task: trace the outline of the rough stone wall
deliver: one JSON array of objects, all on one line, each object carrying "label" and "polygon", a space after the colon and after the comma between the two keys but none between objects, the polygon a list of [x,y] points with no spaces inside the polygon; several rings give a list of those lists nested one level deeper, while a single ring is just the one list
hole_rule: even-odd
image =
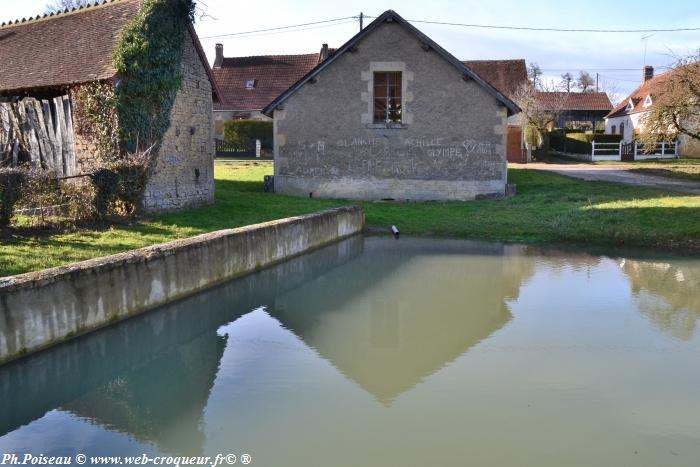
[{"label": "rough stone wall", "polygon": [[214,179],[213,112],[212,89],[204,66],[196,50],[191,36],[187,34],[185,38],[182,67],[183,81],[175,101],[171,114],[171,124],[164,137],[153,174],[146,188],[144,202],[146,212],[153,213],[171,211],[213,202],[214,198]]},{"label": "rough stone wall", "polygon": [[[505,107],[474,81],[464,81],[461,72],[432,50],[425,51],[417,38],[397,23],[384,23],[360,42],[355,52],[345,53],[319,74],[315,83],[307,83],[284,103],[274,114],[275,138],[275,190],[282,193],[321,197],[342,197],[358,199],[376,199],[385,198],[419,200],[468,199],[483,196],[502,196],[505,191],[507,169],[506,160],[506,139],[507,115]],[[403,122],[397,129],[372,123],[373,71],[402,71]]]},{"label": "rough stone wall", "polygon": [[96,146],[88,137],[80,133],[75,116],[76,94],[77,88],[71,88],[70,97],[72,110],[73,134],[75,157],[75,174],[84,174],[94,172],[100,165],[100,161],[97,155]]}]

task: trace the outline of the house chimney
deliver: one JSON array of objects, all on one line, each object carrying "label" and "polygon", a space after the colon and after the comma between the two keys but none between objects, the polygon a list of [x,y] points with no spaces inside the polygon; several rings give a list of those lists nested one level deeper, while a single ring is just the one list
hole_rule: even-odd
[{"label": "house chimney", "polygon": [[215,58],[213,66],[213,68],[220,68],[222,65],[224,57],[223,54],[223,44],[219,43],[217,43],[215,47]]},{"label": "house chimney", "polygon": [[654,70],[653,66],[647,65],[643,67],[643,78],[645,82],[653,78],[654,76]]},{"label": "house chimney", "polygon": [[319,57],[319,63],[324,61],[328,58],[329,52],[329,48],[327,43],[323,43],[322,46]]}]

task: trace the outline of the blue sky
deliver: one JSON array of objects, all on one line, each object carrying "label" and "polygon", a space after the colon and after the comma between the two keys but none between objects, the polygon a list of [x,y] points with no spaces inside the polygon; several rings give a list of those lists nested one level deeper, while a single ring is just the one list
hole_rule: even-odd
[{"label": "blue sky", "polygon": [[[199,20],[196,27],[208,55],[212,59],[215,42],[223,42],[226,56],[302,53],[316,52],[324,41],[336,48],[358,31],[358,22],[352,19],[328,25],[300,28],[293,32],[259,34],[214,38],[210,36],[354,16],[361,12],[374,17],[390,7],[407,19],[514,26],[603,29],[646,29],[700,27],[700,9],[694,1],[610,1],[590,0],[583,2],[501,0],[495,1],[434,0],[430,2],[418,1],[358,0],[351,2],[304,0],[267,0],[263,2],[234,0],[203,0],[200,7],[209,15]],[[620,34],[564,33],[491,30],[415,23],[417,27],[460,59],[491,59],[522,58],[540,65],[549,79],[559,80],[559,76],[567,70],[575,74],[581,69],[600,74],[601,84],[620,93],[628,92],[638,85],[644,63],[644,45],[641,33]],[[683,55],[700,48],[700,31],[689,32],[655,33],[647,40],[647,62],[660,70],[674,61],[672,54]],[[36,15],[43,12],[47,0],[0,0],[0,21]]]}]

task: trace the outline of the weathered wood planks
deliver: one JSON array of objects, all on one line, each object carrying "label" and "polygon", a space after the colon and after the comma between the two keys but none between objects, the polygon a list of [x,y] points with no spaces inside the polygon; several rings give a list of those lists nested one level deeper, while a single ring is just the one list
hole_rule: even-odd
[{"label": "weathered wood planks", "polygon": [[39,100],[31,97],[12,102],[0,102],[0,160],[3,165],[17,165],[21,155],[29,159],[33,166],[56,172],[58,176],[68,176],[75,175],[75,153],[71,102],[69,96],[59,96],[52,99]]}]

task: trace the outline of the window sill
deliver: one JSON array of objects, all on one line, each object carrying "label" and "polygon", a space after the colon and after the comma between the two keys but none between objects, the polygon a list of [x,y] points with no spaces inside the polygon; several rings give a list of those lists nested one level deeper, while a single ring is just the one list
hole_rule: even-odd
[{"label": "window sill", "polygon": [[365,127],[369,129],[405,129],[409,127],[406,124],[402,123],[369,123],[371,124],[366,124]]}]

